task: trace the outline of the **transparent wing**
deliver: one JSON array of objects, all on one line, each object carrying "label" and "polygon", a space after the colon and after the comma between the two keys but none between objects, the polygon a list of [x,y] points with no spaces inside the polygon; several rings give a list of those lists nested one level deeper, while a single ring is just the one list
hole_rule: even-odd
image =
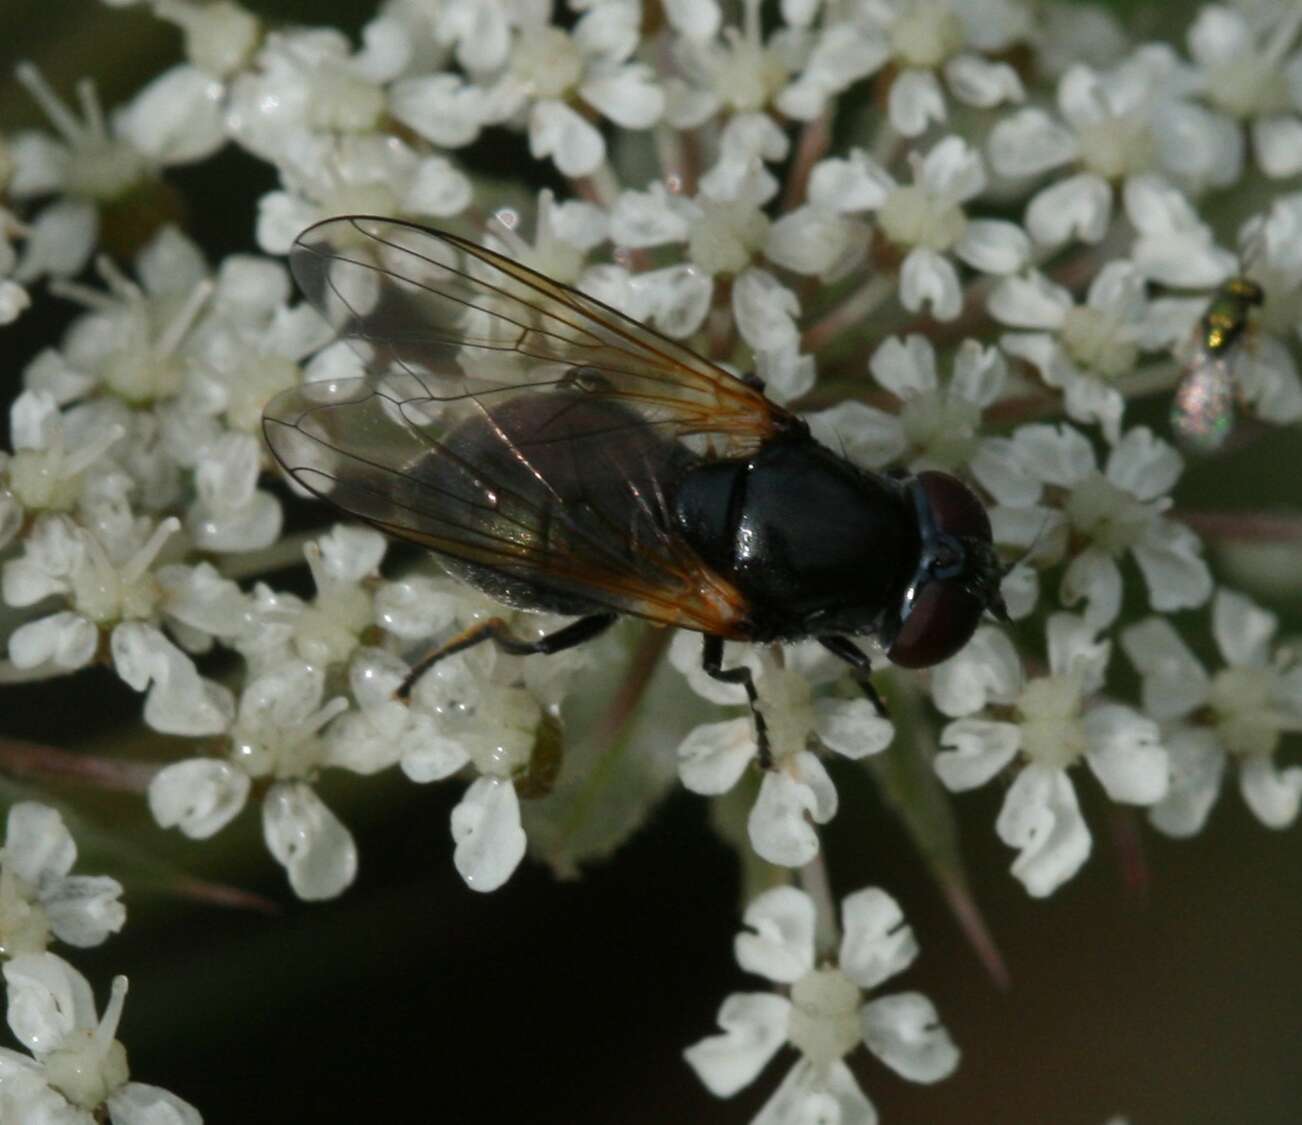
[{"label": "transparent wing", "polygon": [[[750,396],[777,410],[748,387],[687,353],[701,370],[673,365],[660,375],[639,343],[619,343],[622,332],[646,331],[576,294],[479,247],[387,220],[330,220],[331,252],[325,253],[312,227],[294,251],[294,271],[309,296],[359,347],[369,372],[363,378],[307,384],[281,394],[265,409],[264,428],[269,446],[289,474],[309,491],[389,533],[441,552],[467,579],[509,602],[552,608],[598,605],[672,624],[733,637],[745,635],[745,597],[706,565],[676,531],[667,496],[703,453],[680,439],[695,434],[736,445],[759,439],[755,417],[743,409]],[[734,431],[717,429],[714,410],[733,410]],[[490,266],[497,272],[490,285],[477,276]],[[398,243],[400,235],[415,238],[417,249]],[[363,241],[340,246],[349,231]]]},{"label": "transparent wing", "polygon": [[601,375],[590,391],[619,399],[668,436],[709,435],[712,451],[723,456],[742,455],[794,422],[793,417],[750,386],[681,345],[568,286],[560,284],[489,249],[447,233],[385,218],[343,217],[320,222],[299,236],[290,254],[291,270],[304,293],[343,337],[352,338],[372,371],[396,368],[429,373],[461,370],[507,388],[559,379],[575,368]]}]

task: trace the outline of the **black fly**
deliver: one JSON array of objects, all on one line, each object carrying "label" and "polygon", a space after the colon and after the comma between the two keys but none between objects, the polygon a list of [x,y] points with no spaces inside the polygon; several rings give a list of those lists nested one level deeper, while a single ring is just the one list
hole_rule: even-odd
[{"label": "black fly", "polygon": [[863,470],[815,441],[804,422],[765,397],[761,389],[586,295],[457,236],[382,217],[341,217],[317,224],[297,238],[290,266],[303,292],[364,358],[365,377],[307,384],[278,395],[265,409],[264,428],[270,449],[293,479],[316,495],[388,533],[435,550],[449,570],[508,606],[574,615],[578,620],[533,642],[514,638],[496,618],[448,642],[414,669],[403,691],[435,660],[490,638],[512,653],[552,653],[590,639],[625,614],[703,633],[705,671],[748,692],[765,762],[767,743],[750,669],[722,667],[723,641],[782,642],[814,637],[845,663],[880,710],[868,656],[849,638],[875,635],[895,664],[916,669],[943,661],[966,644],[986,610],[1006,619],[989,519],[977,497],[955,477],[937,471],[891,477]]}]

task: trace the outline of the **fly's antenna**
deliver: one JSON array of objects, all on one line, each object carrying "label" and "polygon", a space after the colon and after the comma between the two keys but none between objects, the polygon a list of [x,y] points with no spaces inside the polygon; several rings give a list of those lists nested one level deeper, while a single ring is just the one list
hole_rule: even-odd
[{"label": "fly's antenna", "polygon": [[1028,559],[1034,552],[1043,538],[1052,518],[1051,514],[1046,516],[1029,545],[1012,561],[1000,567],[1000,576],[1001,580]]}]

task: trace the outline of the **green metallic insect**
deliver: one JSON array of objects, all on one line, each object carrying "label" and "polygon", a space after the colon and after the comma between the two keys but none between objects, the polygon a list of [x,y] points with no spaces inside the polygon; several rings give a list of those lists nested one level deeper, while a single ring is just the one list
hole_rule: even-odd
[{"label": "green metallic insect", "polygon": [[1174,396],[1171,423],[1184,444],[1196,452],[1211,453],[1223,446],[1234,426],[1236,389],[1234,367],[1245,332],[1249,327],[1252,308],[1263,305],[1264,295],[1261,285],[1245,276],[1239,275],[1226,280],[1218,289],[1198,322],[1193,353]]}]

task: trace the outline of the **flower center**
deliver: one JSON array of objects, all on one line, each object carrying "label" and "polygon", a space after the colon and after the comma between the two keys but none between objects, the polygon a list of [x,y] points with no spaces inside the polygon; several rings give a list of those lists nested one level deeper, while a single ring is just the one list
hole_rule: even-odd
[{"label": "flower center", "polygon": [[1076,762],[1085,752],[1088,746],[1081,717],[1081,692],[1079,682],[1072,676],[1053,675],[1029,680],[1016,703],[1021,728],[1022,750],[1029,759],[1052,767],[1065,768]]},{"label": "flower center", "polygon": [[113,982],[111,999],[98,1026],[94,1028],[76,1028],[66,1035],[58,1048],[42,1059],[50,1085],[61,1092],[70,1102],[87,1110],[94,1110],[103,1104],[110,1094],[129,1081],[129,1071],[125,1047],[114,1037],[121,1017],[127,986],[126,977],[118,976]]},{"label": "flower center", "polygon": [[1081,164],[1087,169],[1110,181],[1120,180],[1128,174],[1145,170],[1153,164],[1153,139],[1147,122],[1138,115],[1123,115],[1088,124],[1080,128],[1078,134]]},{"label": "flower center", "polygon": [[712,80],[717,93],[733,109],[740,112],[756,112],[762,110],[787,81],[788,68],[774,51],[747,37],[739,35],[733,30],[728,46],[719,52],[714,62]]},{"label": "flower center", "polygon": [[895,189],[889,193],[877,217],[883,233],[894,243],[903,246],[919,246],[938,251],[949,250],[965,233],[967,220],[960,205],[934,195],[920,185],[906,185]]},{"label": "flower center", "polygon": [[1065,349],[1075,362],[1108,379],[1113,379],[1134,369],[1139,353],[1137,346],[1113,316],[1088,306],[1076,306],[1067,312],[1061,330],[1061,337]]},{"label": "flower center", "polygon": [[703,201],[703,215],[691,224],[688,234],[688,256],[703,270],[713,276],[730,276],[742,272],[762,248],[769,229],[769,220],[757,206],[743,201],[721,202]]},{"label": "flower center", "polygon": [[298,369],[292,361],[282,356],[267,355],[240,368],[240,373],[226,384],[227,398],[226,417],[232,428],[251,433],[260,433],[262,409],[271,398],[281,391],[298,383]]},{"label": "flower center", "polygon": [[1095,470],[1074,487],[1065,506],[1065,512],[1072,526],[1115,555],[1133,546],[1141,537],[1152,521],[1152,510],[1129,493],[1119,488]]},{"label": "flower center", "polygon": [[899,15],[891,25],[890,36],[893,53],[899,62],[906,66],[934,69],[963,46],[963,31],[961,23],[948,3],[923,0],[912,5]]},{"label": "flower center", "polygon": [[953,468],[965,462],[973,451],[975,444],[975,433],[980,421],[981,407],[957,395],[947,395],[937,391],[928,391],[905,400],[899,416],[902,429],[911,446],[926,458],[930,465],[941,468]]},{"label": "flower center", "polygon": [[862,1033],[859,1011],[862,998],[861,990],[838,968],[827,966],[811,970],[793,985],[787,1033],[789,1041],[819,1069],[824,1069],[850,1052],[860,1041]]},{"label": "flower center", "polygon": [[770,741],[776,757],[781,758],[806,750],[810,732],[814,729],[815,721],[808,679],[794,672],[766,665],[761,682],[761,700],[759,706],[766,722]]},{"label": "flower center", "polygon": [[548,27],[522,36],[516,48],[512,63],[513,70],[518,79],[539,99],[563,98],[579,81],[583,72],[583,57],[581,51],[564,31],[555,27]]},{"label": "flower center", "polygon": [[230,759],[251,777],[274,777],[281,780],[310,778],[319,763],[323,747],[318,735],[321,729],[335,717],[348,709],[347,699],[335,697],[298,722],[278,723],[261,715],[263,721],[240,724],[232,736]]},{"label": "flower center", "polygon": [[1271,696],[1277,674],[1271,667],[1233,666],[1222,669],[1213,679],[1209,700],[1216,717],[1217,734],[1230,753],[1238,755],[1268,754],[1277,750],[1284,718],[1271,704]]},{"label": "flower center", "polygon": [[466,749],[479,773],[502,778],[510,778],[528,769],[542,715],[538,703],[529,691],[518,688],[503,688],[491,694],[491,708],[481,708],[479,723],[469,732],[465,742]]}]

